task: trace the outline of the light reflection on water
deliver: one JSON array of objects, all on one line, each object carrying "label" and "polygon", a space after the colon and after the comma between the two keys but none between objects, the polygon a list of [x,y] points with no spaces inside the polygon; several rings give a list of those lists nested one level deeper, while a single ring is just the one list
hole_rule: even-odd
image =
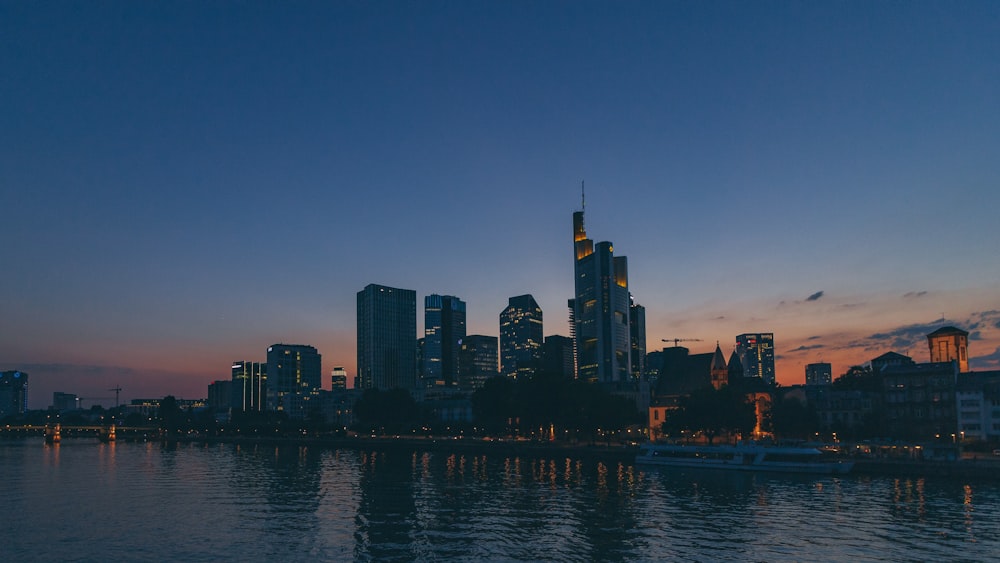
[{"label": "light reflection on water", "polygon": [[10,519],[0,536],[5,561],[92,560],[319,560],[406,561],[443,560],[725,560],[742,561],[991,559],[1000,549],[1000,486],[995,482],[971,482],[943,479],[797,477],[636,467],[628,463],[557,456],[524,457],[465,452],[441,453],[237,445],[101,443],[72,439],[52,447],[37,441],[0,442],[0,470],[5,481],[3,506]]}]

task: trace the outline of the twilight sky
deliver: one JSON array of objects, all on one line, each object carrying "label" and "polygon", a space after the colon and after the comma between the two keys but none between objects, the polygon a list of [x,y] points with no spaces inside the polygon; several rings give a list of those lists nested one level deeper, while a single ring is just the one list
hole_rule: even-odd
[{"label": "twilight sky", "polygon": [[1000,369],[1000,3],[992,2],[429,2],[3,2],[0,13],[0,370],[21,369],[31,374],[30,408],[45,408],[56,390],[106,398],[121,384],[123,397],[204,397],[209,381],[228,378],[231,360],[264,360],[267,345],[279,342],[315,345],[323,356],[324,386],[335,364],[355,375],[355,293],[371,282],[417,290],[419,330],[425,294],[453,294],[468,303],[469,333],[498,335],[498,316],[510,296],[531,292],[545,312],[545,334],[568,334],[566,301],[573,293],[572,212],[580,207],[580,180],[586,180],[587,234],[629,258],[631,292],[647,310],[648,348],[657,349],[660,338],[698,338],[691,352],[731,351],[739,332],[775,332],[779,383],[802,383],[806,362],[830,361],[836,374],[892,349],[927,362],[926,333],[947,323],[970,331],[973,369]]}]

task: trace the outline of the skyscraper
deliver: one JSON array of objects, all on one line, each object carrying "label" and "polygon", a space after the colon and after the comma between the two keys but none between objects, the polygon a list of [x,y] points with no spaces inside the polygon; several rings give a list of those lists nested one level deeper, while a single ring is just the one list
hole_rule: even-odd
[{"label": "skyscraper", "polygon": [[396,388],[413,389],[416,383],[416,291],[370,284],[357,294],[357,359],[358,379],[361,389],[372,389],[387,390]]},{"label": "skyscraper", "polygon": [[275,344],[267,348],[267,364],[266,371],[269,385],[267,395],[269,410],[285,410],[286,397],[292,400],[316,394],[322,388],[321,377],[321,356],[314,347],[306,345]]},{"label": "skyscraper", "polygon": [[644,307],[636,303],[630,296],[629,330],[630,332],[631,366],[632,375],[633,379],[638,380],[645,371],[646,345],[645,312]]},{"label": "skyscraper", "polygon": [[747,333],[736,336],[736,352],[743,369],[743,377],[747,378],[754,377],[759,378],[768,384],[773,384],[775,380],[774,342],[773,333]]},{"label": "skyscraper", "polygon": [[832,367],[830,363],[822,362],[807,364],[805,368],[805,385],[830,385],[832,382]]},{"label": "skyscraper", "polygon": [[553,375],[557,375],[564,379],[573,379],[575,375],[573,352],[573,343],[570,337],[558,335],[550,335],[545,338],[543,346],[543,370],[548,374]]},{"label": "skyscraper", "polygon": [[541,357],[541,347],[543,343],[543,313],[532,295],[527,294],[509,298],[509,305],[500,313],[500,370],[503,375],[514,378],[532,374],[540,367]]},{"label": "skyscraper", "polygon": [[425,387],[441,382],[447,386],[455,385],[458,380],[458,367],[457,356],[462,341],[466,334],[466,303],[457,297],[433,294],[425,297],[425,322],[423,359]]},{"label": "skyscraper", "polygon": [[29,377],[27,373],[15,370],[0,372],[0,417],[11,415],[23,414],[27,409],[27,403],[28,385]]},{"label": "skyscraper", "polygon": [[578,378],[601,383],[619,383],[629,381],[631,370],[630,304],[626,258],[613,256],[613,245],[609,242],[594,243],[587,235],[584,226],[584,211],[573,213],[575,264],[575,293],[572,305],[571,321],[574,326],[571,331],[576,340],[576,359]]},{"label": "skyscraper", "polygon": [[233,361],[232,366],[231,388],[232,392],[231,408],[238,411],[253,411],[258,412],[263,411],[267,402],[267,363],[240,361]]},{"label": "skyscraper", "polygon": [[458,383],[463,389],[473,391],[482,387],[488,379],[495,377],[499,374],[498,365],[498,338],[494,336],[476,335],[468,335],[463,340],[460,347],[458,358],[459,379]]}]

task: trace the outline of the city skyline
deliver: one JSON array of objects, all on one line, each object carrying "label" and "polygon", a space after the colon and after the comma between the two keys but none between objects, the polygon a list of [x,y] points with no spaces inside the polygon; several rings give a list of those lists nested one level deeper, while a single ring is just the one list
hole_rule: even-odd
[{"label": "city skyline", "polygon": [[304,4],[293,7],[105,4],[85,7],[20,4],[3,6],[1,55],[8,79],[0,94],[0,196],[8,213],[0,224],[0,250],[0,369],[30,373],[29,407],[45,408],[56,390],[95,398],[120,385],[125,398],[204,395],[207,382],[228,378],[233,361],[262,362],[268,344],[290,342],[314,346],[323,357],[324,389],[334,365],[356,376],[356,292],[370,283],[413,289],[417,295],[458,295],[468,304],[467,334],[497,335],[496,318],[511,296],[532,294],[545,314],[546,335],[570,335],[565,302],[574,296],[569,218],[579,205],[579,181],[587,181],[587,230],[629,258],[629,289],[646,313],[647,351],[659,349],[662,339],[699,339],[691,353],[710,353],[718,340],[727,357],[740,333],[773,332],[777,381],[801,384],[807,363],[830,362],[834,376],[890,350],[927,361],[927,334],[948,324],[969,332],[969,369],[1000,368],[1000,234],[993,215],[1000,204],[1000,132],[997,8],[991,3],[891,5],[598,4],[567,5],[467,3],[459,6]]}]

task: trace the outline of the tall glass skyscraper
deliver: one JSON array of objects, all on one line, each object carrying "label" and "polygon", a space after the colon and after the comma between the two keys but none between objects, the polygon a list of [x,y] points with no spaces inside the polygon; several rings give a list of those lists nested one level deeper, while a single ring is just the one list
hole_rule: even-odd
[{"label": "tall glass skyscraper", "polygon": [[573,219],[575,262],[575,295],[571,303],[573,310],[571,314],[572,333],[576,340],[576,347],[578,378],[593,382],[618,383],[629,381],[631,369],[630,302],[626,257],[614,257],[612,242],[601,242],[596,244],[588,238],[584,226],[584,211],[574,212]]},{"label": "tall glass skyscraper", "polygon": [[267,379],[267,363],[244,361],[234,361],[232,365],[232,384],[231,389],[232,393],[231,408],[238,411],[254,411],[258,412],[264,410],[266,403],[267,391],[266,387]]},{"label": "tall glass skyscraper", "polygon": [[310,396],[322,389],[321,356],[313,346],[302,345],[275,344],[267,348],[267,362],[266,371],[268,384],[267,401],[269,410],[284,410],[287,395],[294,399],[298,396]]},{"label": "tall glass skyscraper", "polygon": [[514,378],[533,374],[541,365],[542,345],[544,341],[542,311],[531,294],[527,294],[509,298],[509,305],[500,313],[500,370],[503,375]]},{"label": "tall glass skyscraper", "polygon": [[425,321],[423,359],[425,386],[431,386],[440,381],[447,386],[456,385],[458,380],[458,352],[466,335],[466,303],[457,297],[433,294],[425,297]]},{"label": "tall glass skyscraper", "polygon": [[736,336],[736,352],[743,369],[743,377],[757,377],[769,384],[775,383],[774,333],[746,333]]},{"label": "tall glass skyscraper", "polygon": [[370,284],[357,294],[357,359],[358,381],[362,389],[372,389],[387,390],[396,388],[413,389],[416,384],[416,291]]}]

